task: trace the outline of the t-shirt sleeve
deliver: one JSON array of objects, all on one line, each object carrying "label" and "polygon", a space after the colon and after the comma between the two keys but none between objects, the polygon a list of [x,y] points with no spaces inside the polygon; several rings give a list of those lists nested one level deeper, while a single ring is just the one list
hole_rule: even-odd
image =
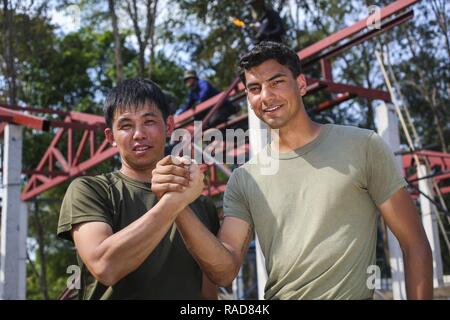
[{"label": "t-shirt sleeve", "polygon": [[108,224],[113,227],[113,216],[108,195],[108,191],[107,187],[96,181],[91,177],[82,177],[74,180],[69,186],[64,197],[61,208],[60,213],[57,232],[58,237],[72,241],[71,232],[74,225],[85,222],[103,222]]},{"label": "t-shirt sleeve", "polygon": [[399,166],[390,147],[386,144],[380,136],[374,132],[369,138],[367,153],[366,169],[367,171],[367,187],[368,191],[376,205],[379,206],[392,196],[401,188],[406,186],[407,184],[401,173]]},{"label": "t-shirt sleeve", "polygon": [[250,213],[248,200],[245,193],[244,194],[245,187],[242,182],[244,170],[239,168],[235,170],[232,175],[228,181],[224,195],[223,205],[224,217],[230,216],[239,218],[247,222],[253,227],[253,220]]}]

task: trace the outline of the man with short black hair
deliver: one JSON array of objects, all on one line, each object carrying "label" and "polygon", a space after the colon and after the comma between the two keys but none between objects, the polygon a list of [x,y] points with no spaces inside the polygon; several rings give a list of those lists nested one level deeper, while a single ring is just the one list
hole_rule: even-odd
[{"label": "man with short black hair", "polygon": [[[210,279],[218,285],[226,286],[237,276],[255,229],[265,260],[268,277],[265,292],[265,299],[372,299],[374,288],[367,285],[370,267],[375,265],[376,232],[378,211],[399,242],[403,252],[407,299],[429,299],[433,298],[431,251],[416,209],[404,187],[406,183],[401,175],[391,150],[374,131],[330,124],[323,125],[313,122],[306,113],[302,98],[306,93],[306,80],[301,71],[299,56],[285,45],[272,42],[261,42],[240,59],[241,77],[246,89],[248,102],[258,118],[269,126],[276,138],[249,162],[235,170],[228,182],[224,196],[224,219],[216,239],[189,211],[183,210],[177,218],[177,225],[192,253]],[[177,177],[176,171],[163,170],[163,166],[154,173],[154,179],[167,175],[166,179]],[[172,190],[166,183],[153,183],[153,190]],[[275,174],[267,175],[262,169],[267,166],[279,168]],[[277,162],[278,166],[268,165]]]},{"label": "man with short black hair", "polygon": [[80,291],[79,299],[217,299],[216,288],[203,273],[186,248],[174,222],[180,212],[186,208],[202,222],[207,230],[215,234],[220,226],[214,203],[204,196],[200,196],[203,189],[203,176],[198,166],[179,158],[182,171],[187,180],[163,195],[151,192],[152,173],[158,161],[162,164],[173,161],[170,156],[163,158],[166,139],[174,129],[173,117],[169,115],[169,111],[165,96],[158,86],[150,80],[140,79],[129,79],[118,84],[107,96],[104,110],[106,123],[105,136],[112,146],[118,148],[122,165],[119,171],[88,177],[77,178],[70,185],[63,200],[58,227],[58,236],[74,242],[81,267]]}]

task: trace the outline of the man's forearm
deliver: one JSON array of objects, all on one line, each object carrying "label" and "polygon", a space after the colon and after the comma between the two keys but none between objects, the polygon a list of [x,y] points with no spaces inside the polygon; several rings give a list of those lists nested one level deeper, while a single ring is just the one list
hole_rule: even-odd
[{"label": "man's forearm", "polygon": [[106,276],[109,285],[113,284],[125,276],[139,267],[142,263],[151,253],[160,242],[167,232],[182,208],[181,206],[167,197],[163,197],[157,204],[140,218],[125,228],[107,238],[98,246],[97,251],[98,261],[107,267]]},{"label": "man's forearm", "polygon": [[178,216],[175,221],[177,227],[181,234],[186,246],[194,258],[199,264],[206,275],[216,284],[220,286],[227,286],[233,280],[239,269],[239,264],[230,251],[217,237],[210,232],[189,208],[185,208]]},{"label": "man's forearm", "polygon": [[407,298],[412,300],[423,299],[429,300],[433,298],[433,279],[432,258],[431,251],[428,246],[422,247],[418,246],[414,248],[403,250],[404,265],[405,271],[405,277]]}]

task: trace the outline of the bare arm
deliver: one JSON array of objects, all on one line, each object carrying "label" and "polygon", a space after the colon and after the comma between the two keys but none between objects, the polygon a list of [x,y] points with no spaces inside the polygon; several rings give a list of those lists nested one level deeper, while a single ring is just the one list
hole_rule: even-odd
[{"label": "bare arm", "polygon": [[170,197],[167,194],[167,198],[163,198],[159,203],[140,218],[125,228],[114,234],[109,224],[101,222],[92,222],[82,223],[75,226],[72,231],[72,235],[78,252],[81,258],[89,270],[96,279],[105,285],[110,286],[116,283],[125,276],[139,267],[141,264],[155,248],[164,236],[182,208],[174,202],[170,201]]},{"label": "bare arm", "polygon": [[252,228],[248,223],[238,218],[232,217],[225,217],[217,237],[212,234],[195,215],[188,207],[180,213],[175,222],[189,251],[201,267],[204,273],[216,284],[220,286],[225,287],[231,283],[238,273],[248,249],[249,243],[252,237]]},{"label": "bare arm", "polygon": [[[238,218],[232,217],[226,217],[220,229],[217,237],[209,231],[190,209],[187,206],[178,216],[175,222],[188,250],[200,266],[203,271],[211,281],[220,286],[224,287],[230,284],[236,276],[239,270],[248,249],[249,243],[252,237],[252,228],[248,223]],[[179,185],[186,185],[189,180],[189,176],[182,165],[174,164],[170,157],[166,157],[158,163],[152,175],[152,190],[158,197],[163,196],[165,192],[171,191]]]},{"label": "bare arm", "polygon": [[204,274],[203,273],[202,288],[202,295],[205,300],[218,300],[218,297],[217,286],[209,280],[209,278]]},{"label": "bare arm", "polygon": [[386,223],[398,240],[403,253],[407,299],[433,299],[432,266],[432,254],[425,232],[423,228],[417,211],[406,190],[402,188],[398,191],[389,199],[379,206],[380,211]]}]

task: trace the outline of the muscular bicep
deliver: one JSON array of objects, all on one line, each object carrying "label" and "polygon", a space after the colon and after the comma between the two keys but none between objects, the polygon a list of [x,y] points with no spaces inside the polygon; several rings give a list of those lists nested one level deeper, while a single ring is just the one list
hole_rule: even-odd
[{"label": "muscular bicep", "polygon": [[233,256],[236,262],[240,266],[242,263],[248,249],[251,240],[253,236],[253,230],[250,224],[239,218],[233,217],[225,217],[221,227],[218,234],[218,238],[222,243],[230,252]]},{"label": "muscular bicep", "polygon": [[109,224],[101,222],[88,222],[75,225],[72,230],[72,237],[74,241],[77,251],[79,255],[90,271],[93,272],[94,266],[101,256],[100,247],[101,243],[113,234],[112,228]]},{"label": "muscular bicep", "polygon": [[398,240],[402,248],[412,247],[423,241],[426,241],[426,236],[419,217],[417,210],[408,193],[403,187],[391,197],[380,205],[379,208],[382,216],[386,223]]}]

